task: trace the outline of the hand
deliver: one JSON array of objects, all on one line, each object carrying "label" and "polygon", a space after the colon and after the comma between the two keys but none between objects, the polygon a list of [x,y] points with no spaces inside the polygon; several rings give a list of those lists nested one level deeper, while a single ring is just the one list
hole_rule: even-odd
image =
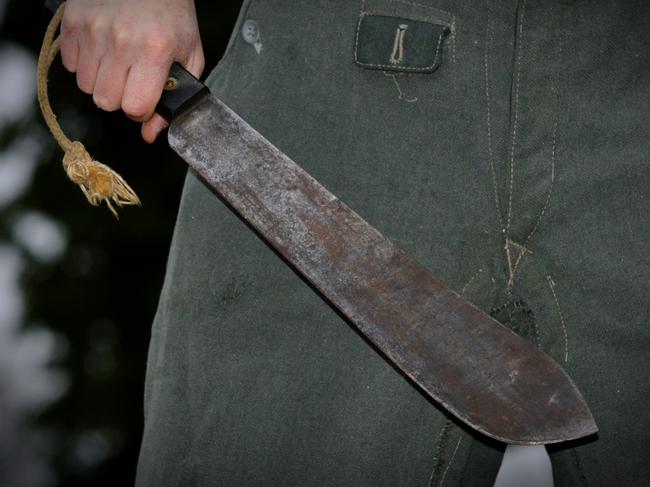
[{"label": "hand", "polygon": [[76,74],[78,86],[84,92],[92,95],[95,103],[99,108],[109,111],[121,109],[132,119],[142,123],[142,138],[151,144],[167,123],[154,110],[162,92],[171,64],[176,60],[198,78],[204,69],[204,58],[193,0],[68,0],[62,20],[60,42],[62,61],[67,70]]}]

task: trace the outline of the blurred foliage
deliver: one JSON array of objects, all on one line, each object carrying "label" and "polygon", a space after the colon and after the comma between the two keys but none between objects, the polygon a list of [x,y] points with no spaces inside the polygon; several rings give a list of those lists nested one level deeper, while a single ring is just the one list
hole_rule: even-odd
[{"label": "blurred foliage", "polygon": [[[94,157],[116,169],[137,192],[144,205],[140,208],[129,207],[121,210],[119,223],[105,207],[97,208],[89,206],[82,194],[66,177],[61,166],[62,152],[49,140],[28,193],[0,212],[0,230],[6,237],[11,216],[25,209],[35,209],[60,222],[67,230],[68,246],[63,257],[52,265],[30,260],[24,278],[27,301],[27,321],[43,324],[64,338],[66,343],[56,365],[65,368],[71,385],[64,397],[36,418],[42,426],[53,431],[54,467],[61,485],[117,486],[133,484],[143,425],[143,385],[150,328],[163,278],[166,259],[186,168],[185,164],[167,146],[163,137],[151,147],[140,139],[139,126],[120,113],[103,113],[95,107],[90,97],[78,91],[74,76],[66,72],[57,61],[50,77],[50,91],[54,109],[69,135],[80,138]],[[231,32],[242,1],[196,2],[208,70],[218,62]],[[37,3],[9,0],[0,30],[0,40],[18,43],[37,55],[46,19]],[[0,135],[0,146],[4,146],[26,128],[19,126]],[[42,126],[43,137],[49,137],[38,113],[32,119]]]}]

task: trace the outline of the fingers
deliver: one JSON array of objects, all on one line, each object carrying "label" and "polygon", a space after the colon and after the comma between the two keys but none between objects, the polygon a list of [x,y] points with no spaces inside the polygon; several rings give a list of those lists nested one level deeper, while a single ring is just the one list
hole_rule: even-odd
[{"label": "fingers", "polygon": [[148,61],[142,61],[134,64],[131,68],[124,89],[122,101],[122,109],[131,119],[142,122],[146,122],[153,116],[155,107],[159,99],[168,75],[172,62],[170,60],[161,64]]},{"label": "fingers", "polygon": [[67,23],[65,15],[64,15],[61,26],[60,45],[60,49],[63,65],[70,73],[75,73],[77,69],[79,54],[79,45],[78,38],[75,33],[74,26],[71,25],[69,21]]},{"label": "fingers", "polygon": [[195,49],[192,52],[185,65],[186,69],[192,73],[196,78],[200,78],[205,66],[205,60],[203,51],[202,46],[199,39],[199,42]]},{"label": "fingers", "polygon": [[111,53],[104,56],[101,61],[98,71],[93,91],[93,100],[98,107],[106,111],[113,111],[119,109],[122,104],[123,93],[130,67],[119,55]]},{"label": "fingers", "polygon": [[141,63],[133,66],[127,80],[122,101],[122,109],[129,117],[136,121],[145,122],[142,128],[142,138],[149,143],[153,143],[159,133],[167,124],[160,116],[154,114],[155,107],[159,100],[171,66],[171,60],[167,63],[155,65]]},{"label": "fingers", "polygon": [[97,19],[85,27],[81,36],[81,42],[79,42],[79,52],[78,63],[76,71],[77,83],[80,89],[87,94],[93,93],[100,63],[104,55],[107,51],[107,41],[105,33],[108,28],[107,22]]},{"label": "fingers", "polygon": [[61,25],[60,46],[62,61],[67,70],[77,75],[77,83],[80,89],[87,94],[92,94],[102,50],[97,40],[90,34],[97,33],[97,25],[89,25],[80,18],[75,9],[71,8],[65,10]]},{"label": "fingers", "polygon": [[76,73],[77,84],[80,90],[89,95],[93,93],[97,72],[99,65],[99,58],[96,51],[83,46],[80,47],[79,58]]}]

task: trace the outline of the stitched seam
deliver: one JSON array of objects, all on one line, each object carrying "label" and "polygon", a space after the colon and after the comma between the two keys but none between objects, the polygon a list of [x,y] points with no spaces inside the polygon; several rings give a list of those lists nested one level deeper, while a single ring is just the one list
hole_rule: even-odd
[{"label": "stitched seam", "polygon": [[515,149],[516,148],[519,111],[519,102],[521,71],[521,61],[523,49],[523,38],[525,11],[527,0],[523,0],[519,23],[517,49],[516,74],[515,88],[514,119],[511,137],[510,170],[510,175],[508,213],[506,226],[506,230],[509,230],[512,219],[512,208],[514,181]]},{"label": "stitched seam", "polygon": [[[553,90],[555,93],[555,114],[552,131],[551,145],[550,168],[551,172],[550,177],[550,183],[546,198],[534,225],[531,231],[526,238],[522,247],[524,250],[533,239],[550,204],[554,188],[556,167],[557,139],[560,111],[560,87],[561,69],[558,69],[557,75],[555,79],[555,85]],[[560,34],[558,45],[558,66],[562,66],[563,62],[563,51],[564,39]],[[518,267],[525,253],[521,251],[514,265],[512,273],[509,282],[511,286]]]},{"label": "stitched seam", "polygon": [[458,441],[447,466],[444,471],[440,481],[438,485],[438,487],[442,487],[446,478],[447,474],[453,463],[460,446],[462,440],[462,436],[459,436],[459,437]]},{"label": "stitched seam", "polygon": [[[360,28],[361,23],[366,15],[367,14],[364,10],[360,15],[358,20],[355,39],[354,56],[355,63],[359,64],[358,55],[358,47]],[[363,4],[364,2],[362,0],[362,7],[363,9]]]},{"label": "stitched seam", "polygon": [[528,248],[523,245],[517,243],[507,237],[506,242],[506,250],[510,259],[510,252],[511,246],[518,247],[519,253],[514,263],[511,267],[510,273],[510,277],[508,281],[508,287],[512,287],[514,283],[514,278],[519,265],[523,258],[527,253],[533,253]]},{"label": "stitched seam", "polygon": [[447,419],[441,428],[439,433],[434,455],[433,462],[433,467],[432,471],[430,475],[428,486],[433,487],[438,473],[440,460],[441,462],[442,451],[446,446],[449,429],[450,429],[452,424],[451,420]]},{"label": "stitched seam", "polygon": [[[514,241],[509,238],[506,238],[506,249],[509,254],[511,248],[516,247],[519,252],[512,268],[511,275],[508,281],[508,287],[512,287],[517,269],[524,256],[527,254],[532,254],[533,252],[528,248],[524,245],[518,243]],[[527,239],[525,243],[529,242]]]},{"label": "stitched seam", "polygon": [[559,316],[562,329],[564,341],[564,363],[568,362],[569,351],[568,342],[568,334],[566,324],[555,289],[556,284],[552,278],[550,274],[546,276],[548,284],[554,300],[556,306],[557,312]]},{"label": "stitched seam", "polygon": [[521,11],[519,18],[519,27],[518,32],[516,70],[514,112],[514,118],[511,136],[510,170],[509,173],[509,190],[507,220],[506,224],[505,233],[506,239],[505,248],[509,274],[508,287],[512,286],[514,279],[514,270],[510,248],[508,242],[508,234],[512,220],[512,209],[514,186],[515,147],[516,148],[519,111],[519,101],[521,70],[521,61],[523,49],[523,38],[525,11],[527,0],[523,0]]},{"label": "stitched seam", "polygon": [[[387,7],[374,7],[368,10],[364,2],[362,5],[362,13],[382,16],[403,18],[408,20],[424,22],[439,25],[443,25],[453,32],[454,27],[455,17],[450,14],[445,14],[452,19],[450,21],[434,16],[416,14],[412,14],[401,10],[397,6],[395,10]],[[394,2],[399,0],[388,0]]]},{"label": "stitched seam", "polygon": [[431,65],[424,67],[416,68],[402,67],[398,69],[393,65],[387,64],[380,64],[364,63],[358,59],[358,50],[360,27],[362,20],[368,15],[372,15],[372,12],[362,12],[359,19],[356,30],[354,54],[355,63],[361,66],[366,67],[388,68],[392,70],[407,71],[426,71],[431,70],[437,66],[442,40],[444,33],[440,34],[438,40],[433,60]]},{"label": "stitched seam", "polygon": [[576,449],[571,449],[571,453],[573,457],[575,466],[577,469],[579,473],[579,478],[581,482],[584,486],[588,486],[589,484],[582,466],[578,456],[578,451],[577,453]]},{"label": "stitched seam", "polygon": [[463,287],[461,291],[461,295],[464,295],[469,288],[480,275],[482,274],[483,270],[484,269],[480,268],[478,270],[469,280]]},{"label": "stitched seam", "polygon": [[[555,167],[557,143],[557,131],[559,122],[560,106],[559,99],[560,101],[560,82],[561,70],[558,68],[558,74],[556,78],[555,90],[556,94],[556,113],[552,132],[551,153],[551,172],[550,185],[545,203],[532,230],[526,239],[526,243],[531,241],[538,228],[543,217],[550,203],[554,185],[555,177]],[[559,59],[559,66],[562,66],[563,62],[563,37],[560,35],[559,44],[559,51],[558,55]]]},{"label": "stitched seam", "polygon": [[[358,52],[358,47],[360,28],[361,23],[366,15],[366,11],[362,11],[361,15],[360,13],[359,19],[357,23],[357,26],[355,38],[354,57],[355,63],[359,63],[357,52]],[[364,3],[362,0],[362,8],[363,10],[363,5]]]},{"label": "stitched seam", "polygon": [[491,16],[491,11],[489,7],[489,0],[486,0],[487,15],[486,30],[486,42],[484,58],[485,85],[487,120],[488,156],[492,178],[492,182],[494,193],[494,197],[496,210],[501,233],[505,235],[505,229],[503,217],[501,209],[496,172],[495,168],[492,144],[491,113],[491,107],[489,69],[489,47],[493,38],[493,32]]},{"label": "stitched seam", "polygon": [[452,17],[452,25],[450,26],[451,34],[450,38],[452,63],[456,64],[456,30],[457,28],[456,23],[456,19],[455,15],[453,16]]},{"label": "stitched seam", "polygon": [[392,79],[398,92],[398,99],[403,100],[408,103],[412,103],[418,101],[418,97],[410,97],[403,92],[398,81],[396,77],[402,73],[388,72],[390,71],[384,71],[384,75]]}]

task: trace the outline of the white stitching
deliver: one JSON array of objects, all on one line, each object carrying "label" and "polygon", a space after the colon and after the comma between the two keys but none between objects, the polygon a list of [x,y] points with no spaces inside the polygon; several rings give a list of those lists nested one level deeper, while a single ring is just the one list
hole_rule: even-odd
[{"label": "white stitching", "polygon": [[525,11],[527,0],[523,0],[521,13],[520,16],[517,49],[515,92],[515,96],[514,109],[515,113],[511,138],[510,171],[510,175],[508,212],[506,226],[506,232],[509,230],[512,219],[512,203],[513,197],[514,175],[515,151],[517,135],[519,108],[519,97],[521,73],[521,60],[523,49],[523,41],[524,21]]},{"label": "white stitching", "polygon": [[513,128],[511,135],[511,147],[510,162],[508,207],[505,231],[506,240],[505,247],[509,275],[508,286],[511,287],[514,279],[514,270],[509,243],[509,231],[512,220],[512,207],[514,188],[514,178],[515,150],[517,139],[517,134],[519,110],[519,99],[521,72],[521,60],[523,49],[523,36],[525,11],[527,0],[523,0],[520,17],[517,47],[516,74],[515,89],[514,114]]},{"label": "white stitching", "polygon": [[488,154],[493,186],[495,205],[500,227],[501,233],[505,235],[505,229],[503,216],[501,210],[501,205],[499,195],[498,184],[494,162],[494,158],[492,144],[491,117],[490,81],[489,76],[489,47],[493,38],[493,32],[490,7],[489,6],[489,0],[486,0],[487,15],[486,32],[486,39],[484,60],[485,82],[485,88],[487,112],[486,118],[487,122]]},{"label": "white stitching", "polygon": [[[560,97],[560,90],[559,86],[560,82],[561,71],[559,68],[556,80],[556,114],[552,131],[551,156],[551,172],[550,185],[546,200],[544,205],[533,228],[525,241],[526,245],[533,237],[538,228],[542,218],[550,203],[555,179],[555,165],[557,142],[557,132],[559,121],[560,105],[559,101]],[[558,54],[560,67],[563,63],[563,37],[560,36]]]},{"label": "white stitching", "polygon": [[[551,198],[553,193],[555,177],[557,140],[557,131],[559,123],[560,107],[560,86],[561,71],[559,68],[557,74],[555,81],[555,108],[556,112],[553,124],[552,135],[550,165],[551,172],[550,179],[550,183],[546,198],[534,225],[524,242],[521,248],[527,250],[526,247],[532,240],[541,223],[542,219],[550,205]],[[511,286],[519,264],[525,253],[522,249],[514,264],[509,281],[509,286]],[[558,63],[560,67],[563,62],[563,51],[564,39],[560,35],[558,45]]]},{"label": "white stitching", "polygon": [[[367,11],[364,2],[363,13],[382,16],[397,17],[415,21],[419,21],[426,22],[438,25],[442,25],[450,29],[451,32],[454,27],[454,21],[455,17],[443,11],[437,11],[441,15],[449,18],[452,20],[447,20],[438,16],[432,16],[417,14],[412,14],[402,10],[398,7],[393,8],[385,7],[374,7]],[[395,2],[402,0],[388,0]]]},{"label": "white stitching", "polygon": [[[511,288],[514,283],[514,278],[518,267],[525,254],[532,254],[533,252],[524,245],[519,244],[516,242],[506,237],[506,250],[509,261],[509,265],[510,277],[508,281],[507,286]],[[515,261],[514,265],[511,265],[510,258],[510,250],[511,246],[516,248],[520,251]]]},{"label": "white stitching", "polygon": [[399,75],[403,73],[390,72],[384,71],[384,75],[393,79],[396,88],[398,92],[398,99],[403,100],[407,103],[412,103],[418,101],[418,97],[410,97],[403,92],[397,79],[398,74]]},{"label": "white stitching", "polygon": [[469,280],[463,287],[461,291],[461,295],[465,296],[465,294],[468,289],[481,274],[484,271],[481,267]]},{"label": "white stitching", "polygon": [[559,316],[562,329],[563,333],[564,343],[564,363],[568,362],[569,353],[568,344],[568,334],[566,324],[555,289],[556,285],[551,276],[552,275],[547,275],[547,281],[553,297],[557,310]]},{"label": "white stitching", "polygon": [[456,64],[456,18],[454,15],[452,18],[452,24],[450,28],[451,32],[450,40],[452,57],[452,63]]},{"label": "white stitching", "polygon": [[443,484],[446,478],[446,476],[449,470],[452,465],[460,446],[462,440],[462,436],[459,436],[459,438],[448,464],[444,471],[440,481],[438,485],[438,487],[442,487]]},{"label": "white stitching", "polygon": [[446,443],[445,436],[452,426],[452,420],[446,419],[438,434],[433,461],[433,468],[429,478],[428,487],[434,487],[433,483],[437,475],[438,465],[442,455],[444,447]]},{"label": "white stitching", "polygon": [[358,48],[358,44],[360,28],[361,23],[367,14],[364,10],[360,15],[359,18],[357,25],[355,41],[354,56],[355,63],[359,63],[357,54]]}]

